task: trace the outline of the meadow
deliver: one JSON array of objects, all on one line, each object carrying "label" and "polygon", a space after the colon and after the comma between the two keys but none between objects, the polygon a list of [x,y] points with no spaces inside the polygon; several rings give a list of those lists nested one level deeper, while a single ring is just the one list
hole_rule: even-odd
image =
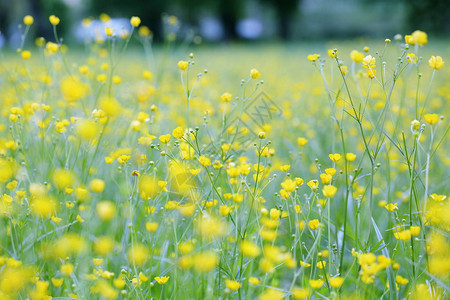
[{"label": "meadow", "polygon": [[168,34],[163,45],[153,47],[150,31],[133,16],[129,32],[113,32],[104,20],[107,39],[88,42],[81,48],[64,45],[58,34],[59,18],[51,16],[48,24],[55,32],[54,40],[30,40],[26,35],[34,20],[27,15],[22,29],[23,44],[17,52],[0,51],[0,299],[427,299],[447,299],[449,290],[450,248],[448,237],[450,227],[448,117],[450,94],[450,41],[434,38],[421,31],[375,40],[334,41],[291,44],[256,44],[194,45]]}]

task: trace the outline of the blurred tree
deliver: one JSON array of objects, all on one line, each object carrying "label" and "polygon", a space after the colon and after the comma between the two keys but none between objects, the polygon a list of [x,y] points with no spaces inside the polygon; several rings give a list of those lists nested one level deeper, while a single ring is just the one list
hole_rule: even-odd
[{"label": "blurred tree", "polygon": [[239,37],[237,33],[237,23],[239,20],[240,14],[242,13],[244,1],[240,0],[218,0],[217,3],[217,11],[223,26],[225,38],[228,39],[236,39]]},{"label": "blurred tree", "polygon": [[[450,0],[405,0],[396,2],[391,0],[378,0],[378,2],[385,3],[387,7],[397,4],[402,4],[406,14],[406,18],[404,26],[406,31],[411,31],[419,29],[428,32],[428,33],[441,34],[450,32],[450,24],[449,20],[450,14]],[[358,0],[369,4],[373,3],[373,0]]]},{"label": "blurred tree", "polygon": [[164,12],[166,12],[169,7],[169,2],[164,0],[129,0],[125,1],[121,0],[96,0],[91,2],[92,12],[96,14],[106,13],[112,16],[123,17],[139,16],[142,20],[142,24],[148,26],[153,33],[156,40],[161,40],[162,34],[162,21],[161,17]]},{"label": "blurred tree", "polygon": [[278,36],[284,40],[288,40],[291,36],[291,29],[290,27],[292,23],[294,18],[298,12],[300,5],[301,0],[263,0],[271,5],[272,5],[276,12],[277,17],[278,29]]},{"label": "blurred tree", "polygon": [[199,18],[199,12],[203,9],[215,13],[221,21],[224,32],[224,38],[229,40],[232,39],[238,39],[239,37],[237,33],[237,24],[242,15],[242,14],[246,0],[192,0],[188,1],[184,0],[178,0],[176,5],[180,7],[184,16],[185,16],[186,21],[192,25],[196,24]]},{"label": "blurred tree", "polygon": [[419,29],[430,32],[439,33],[450,32],[450,24],[449,20],[450,16],[450,0],[404,0],[408,13],[409,29],[412,30]]},{"label": "blurred tree", "polygon": [[9,7],[11,1],[0,1],[0,32],[5,30],[9,24],[8,15],[9,15],[8,10],[8,5]]},{"label": "blurred tree", "polygon": [[53,0],[28,0],[29,4],[30,14],[34,16],[35,20],[36,28],[36,35],[40,36],[53,40],[53,31],[48,19],[50,15],[54,15],[58,16],[61,20],[61,22],[58,26],[58,31],[62,34],[59,36],[64,36],[64,32],[70,29],[72,19],[70,20],[67,6],[63,1]]},{"label": "blurred tree", "polygon": [[195,26],[198,22],[199,14],[199,12],[203,9],[211,10],[211,1],[207,0],[192,0],[188,1],[184,0],[178,0],[173,4],[177,7],[180,8],[180,17],[183,17],[185,21],[191,25]]}]

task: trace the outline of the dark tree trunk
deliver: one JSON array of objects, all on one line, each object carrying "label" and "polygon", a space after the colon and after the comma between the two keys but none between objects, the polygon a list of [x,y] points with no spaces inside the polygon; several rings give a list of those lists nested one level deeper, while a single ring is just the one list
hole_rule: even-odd
[{"label": "dark tree trunk", "polygon": [[239,37],[236,29],[238,20],[238,15],[240,12],[240,4],[239,0],[228,0],[230,1],[221,0],[219,6],[219,12],[224,31],[224,38],[228,40],[238,39]]},{"label": "dark tree trunk", "polygon": [[283,40],[289,40],[291,37],[290,25],[291,21],[291,16],[292,12],[285,11],[285,10],[280,7],[277,7],[277,11],[278,31],[279,37]]},{"label": "dark tree trunk", "polygon": [[420,0],[409,0],[405,1],[407,8],[408,12],[409,30],[413,30],[420,29],[425,31],[429,33],[433,32],[436,33],[444,33],[450,31],[450,26],[448,20],[450,13],[450,6],[448,0],[430,0],[426,1]]},{"label": "dark tree trunk", "polygon": [[221,16],[221,20],[223,25],[224,31],[224,38],[228,40],[236,39],[238,38],[237,29],[236,31],[237,22],[236,18],[233,16],[229,14],[222,14]]},{"label": "dark tree trunk", "polygon": [[41,1],[35,0],[31,0],[30,3],[30,8],[31,12],[30,14],[34,17],[35,21],[35,32],[36,36],[43,37],[47,40],[53,38],[53,34],[50,24],[49,26],[48,16],[45,16],[44,12],[43,11],[43,5]]}]

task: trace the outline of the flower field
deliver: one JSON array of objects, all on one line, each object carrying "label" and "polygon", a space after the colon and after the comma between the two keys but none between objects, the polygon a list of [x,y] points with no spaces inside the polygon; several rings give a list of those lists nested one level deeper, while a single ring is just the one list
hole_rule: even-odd
[{"label": "flower field", "polygon": [[449,232],[450,228],[448,118],[450,94],[449,41],[436,39],[421,31],[380,40],[293,44],[201,46],[179,42],[169,35],[163,46],[153,46],[150,31],[133,16],[128,32],[117,32],[106,26],[106,38],[72,49],[58,35],[59,17],[51,16],[48,25],[54,31],[54,40],[29,40],[26,34],[35,21],[27,15],[22,28],[22,45],[16,53],[0,50],[0,299],[405,299],[448,299],[450,260]]}]

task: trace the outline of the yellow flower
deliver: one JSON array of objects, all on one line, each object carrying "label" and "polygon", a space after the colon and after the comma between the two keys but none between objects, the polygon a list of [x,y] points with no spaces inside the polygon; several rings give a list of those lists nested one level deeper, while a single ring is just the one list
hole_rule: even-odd
[{"label": "yellow flower", "polygon": [[414,39],[413,39],[412,35],[405,35],[405,43],[412,45],[416,44],[415,43]]},{"label": "yellow flower", "polygon": [[325,197],[329,198],[333,197],[336,193],[337,192],[337,188],[335,186],[331,185],[327,185],[323,187],[322,192],[324,196]]},{"label": "yellow flower", "polygon": [[104,259],[102,258],[93,258],[93,261],[94,265],[99,266],[103,263]]},{"label": "yellow flower", "polygon": [[53,15],[52,14],[49,18],[50,23],[55,26],[59,24],[60,23],[60,19],[57,17]]},{"label": "yellow flower", "polygon": [[103,23],[107,23],[111,19],[109,15],[105,13],[101,13],[99,18]]},{"label": "yellow flower", "polygon": [[342,157],[340,154],[336,153],[334,154],[329,154],[329,156],[330,160],[335,162],[339,161]]},{"label": "yellow flower", "polygon": [[206,167],[211,165],[211,160],[207,157],[203,155],[198,158],[199,163],[203,166]]},{"label": "yellow flower", "polygon": [[358,260],[358,263],[362,266],[366,265],[370,265],[376,262],[376,256],[372,253],[362,253],[357,256]]},{"label": "yellow flower", "polygon": [[378,206],[380,207],[384,207],[388,204],[386,200],[381,200],[378,202]]},{"label": "yellow flower", "polygon": [[155,196],[158,192],[158,188],[157,181],[153,176],[148,175],[144,175],[140,177],[139,186],[139,190],[141,194],[141,196],[144,200],[148,200]]},{"label": "yellow flower", "polygon": [[246,257],[254,258],[258,256],[259,256],[260,252],[261,252],[259,246],[249,241],[244,240],[241,244],[240,247],[241,250],[243,255]]},{"label": "yellow flower", "polygon": [[250,277],[249,279],[249,283],[253,285],[258,285],[261,281],[262,280],[256,277]]},{"label": "yellow flower", "polygon": [[293,296],[295,300],[303,300],[309,298],[311,294],[310,290],[303,288],[294,287],[291,292],[292,292],[292,296]]},{"label": "yellow flower", "polygon": [[114,203],[110,201],[102,201],[96,204],[96,211],[98,216],[100,220],[105,221],[109,221],[113,219],[115,217],[116,213],[116,207]]},{"label": "yellow flower", "polygon": [[352,60],[356,63],[360,63],[362,62],[364,58],[364,54],[356,50],[352,50],[354,51],[351,51],[350,56]]},{"label": "yellow flower", "polygon": [[409,63],[416,64],[418,60],[418,57],[413,53],[408,53],[406,56],[407,59]]},{"label": "yellow flower", "polygon": [[14,181],[9,182],[6,186],[7,189],[11,190],[15,190],[17,186],[17,184],[18,184],[16,180],[12,180]]},{"label": "yellow flower", "polygon": [[306,184],[312,189],[310,190],[316,191],[318,188],[319,183],[318,180],[311,180]]},{"label": "yellow flower", "polygon": [[420,226],[412,226],[410,227],[411,235],[414,236],[418,236],[420,234],[420,230],[421,230]]},{"label": "yellow flower", "polygon": [[94,244],[94,251],[98,254],[104,256],[108,255],[113,249],[114,247],[114,240],[109,237],[104,236],[100,236]]},{"label": "yellow flower", "polygon": [[145,225],[147,231],[152,232],[156,232],[159,226],[160,225],[156,222],[147,222]]},{"label": "yellow flower", "polygon": [[328,56],[331,58],[335,58],[337,56],[337,52],[339,51],[333,49],[329,49],[328,52]]},{"label": "yellow flower", "polygon": [[319,225],[320,224],[318,219],[314,219],[308,222],[308,226],[313,230],[314,230],[318,229]]},{"label": "yellow flower", "polygon": [[184,131],[182,127],[176,127],[172,132],[172,134],[175,138],[180,139],[184,136]]},{"label": "yellow flower", "polygon": [[133,265],[142,266],[147,260],[149,255],[149,251],[148,248],[141,244],[134,244],[128,251],[128,259]]},{"label": "yellow flower", "polygon": [[431,56],[431,57],[428,62],[429,62],[429,66],[433,69],[437,69],[436,70],[440,69],[444,66],[445,62],[443,60],[441,56]]},{"label": "yellow flower", "polygon": [[301,220],[298,225],[300,230],[303,230],[305,227],[305,221]]},{"label": "yellow flower", "polygon": [[[106,74],[98,74],[96,77],[97,81],[102,83],[105,82],[106,82],[107,78],[108,78]],[[104,103],[107,104],[107,102]],[[105,108],[101,108],[104,109],[105,109]],[[102,105],[100,106],[102,107]],[[104,106],[106,107],[106,105]]]},{"label": "yellow flower", "polygon": [[155,277],[154,279],[158,284],[163,285],[167,283],[170,277],[171,276],[164,276],[160,277]]},{"label": "yellow flower", "polygon": [[290,193],[294,191],[297,185],[295,181],[291,179],[287,179],[281,183],[281,185],[286,192]]},{"label": "yellow flower", "polygon": [[148,37],[152,35],[152,33],[148,27],[146,26],[141,26],[138,31],[139,35],[143,37]]},{"label": "yellow flower", "polygon": [[178,247],[179,251],[183,254],[187,254],[191,253],[194,249],[192,242],[188,241],[186,242],[181,242]]},{"label": "yellow flower", "polygon": [[272,288],[268,288],[259,296],[258,300],[282,300],[284,297],[284,292],[280,290]]},{"label": "yellow flower", "polygon": [[346,153],[346,160],[351,162],[355,160],[356,159],[356,155],[353,153]]},{"label": "yellow flower", "polygon": [[376,74],[377,73],[375,69],[368,69],[370,70],[366,70],[366,74],[368,78],[369,77],[371,79],[375,78]]},{"label": "yellow flower", "polygon": [[234,291],[238,290],[241,286],[241,283],[237,282],[238,281],[226,279],[225,282],[227,288]]},{"label": "yellow flower", "polygon": [[251,69],[250,74],[251,78],[253,79],[257,79],[259,78],[261,74],[260,73],[257,69]]},{"label": "yellow flower", "polygon": [[328,174],[321,174],[319,175],[322,183],[325,184],[329,184],[331,181],[332,180],[332,176]]},{"label": "yellow flower", "polygon": [[344,278],[339,276],[335,276],[337,277],[329,278],[329,282],[330,286],[337,289],[341,287],[344,281]]},{"label": "yellow flower", "polygon": [[165,134],[167,135],[161,135],[159,138],[159,139],[162,143],[166,144],[170,141],[171,137],[171,135],[169,134]]},{"label": "yellow flower", "polygon": [[112,82],[115,84],[120,84],[122,82],[122,78],[120,76],[114,75],[112,78]]},{"label": "yellow flower", "polygon": [[305,268],[307,268],[311,266],[312,265],[303,261],[300,261],[300,265]]},{"label": "yellow flower", "polygon": [[269,214],[271,219],[273,220],[277,220],[279,219],[281,215],[281,211],[275,208],[273,208],[271,209]]},{"label": "yellow flower", "polygon": [[90,187],[93,192],[96,193],[100,193],[104,190],[105,186],[105,184],[103,180],[101,179],[93,179],[90,183]]},{"label": "yellow flower", "polygon": [[316,266],[318,267],[316,268],[323,269],[326,267],[327,262],[323,260],[318,262],[317,262]]},{"label": "yellow flower", "polygon": [[383,255],[379,255],[377,258],[379,264],[382,268],[386,268],[392,264],[392,260],[391,259],[386,257]]},{"label": "yellow flower", "polygon": [[334,168],[327,168],[326,170],[325,168],[325,173],[331,176],[334,176],[336,174],[337,170]]},{"label": "yellow flower", "polygon": [[401,231],[394,231],[394,237],[397,239],[404,241],[408,241],[410,240],[412,235],[411,234],[411,230],[405,230]]},{"label": "yellow flower", "polygon": [[419,130],[421,124],[420,123],[418,120],[413,120],[410,125],[411,125],[411,130],[415,131]]},{"label": "yellow flower", "polygon": [[396,278],[396,282],[401,285],[406,285],[409,281],[409,280],[399,275],[397,275]]},{"label": "yellow flower", "polygon": [[140,272],[138,276],[140,282],[147,282],[149,279],[144,273]]},{"label": "yellow flower", "polygon": [[291,166],[289,165],[283,165],[279,167],[280,169],[280,171],[286,172],[290,170]]},{"label": "yellow flower", "polygon": [[54,54],[54,53],[58,52],[59,48],[59,45],[55,43],[51,42],[47,42],[45,50],[50,54]]},{"label": "yellow flower", "polygon": [[198,220],[197,224],[198,230],[202,237],[209,238],[214,238],[222,236],[226,233],[227,225],[226,223],[222,221],[218,218],[213,216],[204,216]]},{"label": "yellow flower", "polygon": [[324,283],[325,282],[321,279],[317,279],[317,280],[312,279],[310,280],[309,281],[310,286],[314,289],[318,289],[322,287]]},{"label": "yellow flower", "polygon": [[304,180],[302,178],[298,177],[296,177],[295,180],[297,186],[299,187],[303,185],[304,184]]},{"label": "yellow flower", "polygon": [[113,281],[113,285],[118,289],[123,289],[125,287],[126,283],[126,281],[121,277],[117,278],[116,277]]},{"label": "yellow flower", "polygon": [[26,50],[21,52],[21,57],[25,60],[26,60],[30,59],[31,55],[31,52]]},{"label": "yellow flower", "polygon": [[424,117],[424,119],[428,124],[433,125],[439,122],[440,118],[438,114],[425,114]]},{"label": "yellow flower", "polygon": [[194,268],[197,272],[204,273],[212,271],[217,265],[219,261],[218,257],[217,256],[214,252],[201,252],[194,255],[192,263]]},{"label": "yellow flower", "polygon": [[78,100],[84,97],[89,93],[89,89],[88,85],[84,83],[76,76],[67,76],[62,79],[60,83],[60,88],[63,98],[68,102],[73,102]]},{"label": "yellow flower", "polygon": [[67,276],[68,276],[73,273],[74,267],[71,263],[66,263],[68,264],[63,264],[60,269],[61,273],[62,273]]},{"label": "yellow flower", "polygon": [[114,33],[114,29],[110,27],[106,27],[105,30],[106,35],[111,37],[111,35],[112,37]]},{"label": "yellow flower", "polygon": [[299,137],[298,139],[297,137],[297,143],[299,146],[303,146],[307,144],[308,142],[308,140],[307,139],[303,137]]},{"label": "yellow flower", "polygon": [[51,283],[52,281],[53,286],[58,287],[60,287],[63,283],[64,279],[62,278],[51,278]]},{"label": "yellow flower", "polygon": [[316,62],[318,58],[319,60],[320,56],[319,54],[311,54],[307,56],[307,59],[312,62]]},{"label": "yellow flower", "polygon": [[34,22],[34,18],[30,15],[26,15],[23,19],[24,24],[28,26],[32,25]]},{"label": "yellow flower", "polygon": [[182,256],[178,261],[178,266],[182,269],[187,269],[191,267],[193,263],[193,257],[191,256]]},{"label": "yellow flower", "polygon": [[55,223],[57,224],[62,221],[62,219],[58,217],[54,216],[51,216],[51,220]]},{"label": "yellow flower", "polygon": [[397,203],[391,204],[393,203],[390,203],[384,206],[386,210],[390,211],[388,212],[394,212],[392,211],[398,210]]},{"label": "yellow flower", "polygon": [[130,24],[134,27],[138,27],[140,25],[141,21],[141,19],[140,18],[136,16],[132,16],[130,19]]},{"label": "yellow flower", "polygon": [[33,214],[41,218],[45,218],[49,217],[53,214],[54,214],[58,207],[57,202],[52,199],[45,196],[43,197],[39,197],[32,200],[30,206],[31,206],[31,210]]},{"label": "yellow flower", "polygon": [[232,97],[232,95],[230,93],[226,92],[221,95],[221,99],[223,102],[227,102],[231,101]]},{"label": "yellow flower", "polygon": [[232,209],[232,208],[226,205],[222,205],[219,207],[219,211],[220,215],[224,216],[225,217],[229,215],[231,213]]},{"label": "yellow flower", "polygon": [[189,62],[181,60],[178,63],[178,68],[179,66],[180,70],[184,71],[184,70],[188,69],[189,65]]},{"label": "yellow flower", "polygon": [[375,67],[376,59],[370,55],[368,55],[363,59],[362,64],[363,62],[363,67],[369,69],[374,69]]},{"label": "yellow flower", "polygon": [[88,141],[94,138],[98,135],[100,130],[98,125],[95,121],[91,120],[80,120],[77,122],[76,131],[77,135],[82,139]]},{"label": "yellow flower", "polygon": [[[418,44],[416,45],[422,46],[428,43],[428,37],[426,33],[422,31],[418,30],[417,30],[413,32],[408,39],[407,43],[413,45]],[[406,35],[405,38],[406,40]]]},{"label": "yellow flower", "polygon": [[437,202],[441,202],[445,200],[448,197],[445,195],[439,195],[435,193],[434,193],[430,195],[430,198],[435,201]]}]

